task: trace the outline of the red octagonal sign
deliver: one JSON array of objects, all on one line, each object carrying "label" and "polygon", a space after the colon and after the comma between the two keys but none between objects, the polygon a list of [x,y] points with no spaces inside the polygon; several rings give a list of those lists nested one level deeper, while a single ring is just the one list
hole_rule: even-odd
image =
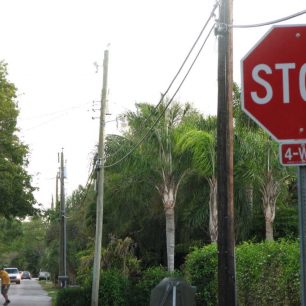
[{"label": "red octagonal sign", "polygon": [[294,25],[290,26],[274,26],[248,53],[241,61],[242,85],[242,109],[255,121],[266,130],[275,139],[282,142],[306,140],[306,25]]}]

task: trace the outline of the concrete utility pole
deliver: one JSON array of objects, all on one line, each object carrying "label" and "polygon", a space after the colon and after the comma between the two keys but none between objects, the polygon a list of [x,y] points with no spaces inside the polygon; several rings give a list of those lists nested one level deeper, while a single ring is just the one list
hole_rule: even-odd
[{"label": "concrete utility pole", "polygon": [[59,200],[58,197],[58,187],[59,183],[58,185],[59,181],[59,173],[57,170],[56,177],[56,184],[55,199],[55,209],[58,209]]},{"label": "concrete utility pole", "polygon": [[64,156],[63,149],[61,153],[60,164],[60,251],[59,278],[59,282],[61,287],[64,288],[67,286],[67,282],[66,263],[66,220],[65,199],[65,190],[64,181],[65,177],[64,160]]},{"label": "concrete utility pole", "polygon": [[233,68],[232,57],[232,27],[227,25],[232,25],[232,0],[222,0],[220,3],[219,23],[216,30],[218,37],[218,101],[217,124],[217,191],[218,213],[218,300],[219,306],[236,306],[235,260],[234,218],[233,187],[233,128],[232,105],[233,78],[232,75]]},{"label": "concrete utility pole", "polygon": [[105,136],[104,135],[106,107],[107,88],[108,68],[108,50],[104,50],[103,75],[103,84],[101,98],[100,123],[98,157],[96,166],[97,172],[97,191],[96,214],[96,223],[95,246],[94,262],[93,271],[93,278],[92,293],[91,306],[98,306],[99,296],[100,269],[101,257],[102,240],[103,218],[103,211],[104,189],[104,146],[105,148],[104,140]]}]

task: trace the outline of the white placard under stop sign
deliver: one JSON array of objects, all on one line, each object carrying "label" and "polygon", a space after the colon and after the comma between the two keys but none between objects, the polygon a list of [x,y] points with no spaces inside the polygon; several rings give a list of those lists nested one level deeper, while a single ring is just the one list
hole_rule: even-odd
[{"label": "white placard under stop sign", "polygon": [[280,144],[279,156],[280,158],[280,163],[285,166],[305,166],[306,164],[306,143],[304,142],[302,143],[284,143]]}]

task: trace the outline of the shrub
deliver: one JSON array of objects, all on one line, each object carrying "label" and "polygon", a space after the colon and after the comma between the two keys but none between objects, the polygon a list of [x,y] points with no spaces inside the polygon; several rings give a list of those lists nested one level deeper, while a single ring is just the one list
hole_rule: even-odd
[{"label": "shrub", "polygon": [[[236,248],[236,272],[237,294],[238,304],[242,306],[252,306],[259,305],[263,306],[278,305],[289,305],[291,306],[300,305],[300,296],[299,291],[300,287],[299,272],[299,247],[297,241],[289,241],[281,240],[277,242],[244,243]],[[217,305],[217,249],[215,243],[201,248],[194,249],[186,258],[185,271],[187,278],[191,284],[197,286],[197,303],[200,305]]]},{"label": "shrub", "polygon": [[299,284],[299,249],[298,242],[290,242],[282,240],[277,242],[264,242],[256,244],[244,243],[238,247],[236,251],[237,265],[237,272],[238,299],[241,305],[264,305],[300,305]]},{"label": "shrub", "polygon": [[76,288],[64,288],[58,291],[56,301],[56,306],[90,306],[91,304],[91,292],[90,288],[83,288],[80,287]]},{"label": "shrub", "polygon": [[[118,306],[127,305],[128,297],[128,280],[119,270],[110,269],[106,271],[102,271],[100,276],[99,297],[99,305],[104,306]],[[91,306],[91,297],[92,289],[90,284],[89,286],[76,288],[66,288],[59,290],[56,301],[56,306]]]},{"label": "shrub", "polygon": [[132,288],[130,290],[131,295],[129,301],[130,299],[130,305],[145,306],[150,305],[150,297],[151,291],[163,278],[173,276],[171,277],[181,276],[180,272],[176,271],[173,273],[168,272],[165,267],[158,266],[156,267],[151,267],[143,271],[141,276],[136,280],[134,280]]},{"label": "shrub", "polygon": [[100,298],[99,305],[104,306],[121,306],[127,304],[128,296],[128,287],[129,285],[128,278],[119,271],[115,269],[110,269],[106,271],[102,271],[100,281],[100,290],[99,294]]},{"label": "shrub", "polygon": [[191,253],[187,255],[185,266],[186,279],[193,285],[197,287],[196,294],[196,300],[198,305],[206,305],[208,306],[217,305],[217,247],[215,243],[214,243],[201,248],[195,248]]}]

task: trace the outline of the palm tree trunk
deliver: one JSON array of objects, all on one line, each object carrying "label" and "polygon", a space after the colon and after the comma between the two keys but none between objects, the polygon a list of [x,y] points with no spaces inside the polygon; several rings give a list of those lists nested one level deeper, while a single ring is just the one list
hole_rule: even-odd
[{"label": "palm tree trunk", "polygon": [[266,227],[265,226],[266,230],[266,240],[268,241],[272,241],[274,240],[273,229],[273,222],[270,222],[272,221],[266,219],[266,223],[265,221]]},{"label": "palm tree trunk", "polygon": [[167,263],[169,273],[174,271],[174,263],[175,243],[175,218],[174,207],[169,207],[171,208],[165,208],[166,226],[166,233],[167,253]]},{"label": "palm tree trunk", "polygon": [[263,207],[265,220],[266,230],[266,240],[270,240],[268,241],[274,240],[273,231],[273,224],[275,217],[276,205],[276,201],[279,194],[279,189],[280,185],[279,182],[275,181],[273,178],[272,172],[270,169],[267,174],[266,181],[266,182],[262,187],[262,191]]},{"label": "palm tree trunk", "polygon": [[251,214],[253,211],[253,185],[250,183],[246,185],[245,191],[247,204],[250,212]]},{"label": "palm tree trunk", "polygon": [[217,201],[217,181],[215,177],[213,177],[208,180],[209,181],[210,189],[209,209],[209,227],[210,237],[212,242],[217,242],[218,236],[218,220]]},{"label": "palm tree trunk", "polygon": [[166,222],[166,237],[167,259],[167,264],[169,273],[174,271],[175,241],[175,209],[176,195],[179,184],[178,183],[175,189],[175,184],[169,182],[160,187],[156,186],[156,187],[159,192],[161,196],[164,207]]}]

